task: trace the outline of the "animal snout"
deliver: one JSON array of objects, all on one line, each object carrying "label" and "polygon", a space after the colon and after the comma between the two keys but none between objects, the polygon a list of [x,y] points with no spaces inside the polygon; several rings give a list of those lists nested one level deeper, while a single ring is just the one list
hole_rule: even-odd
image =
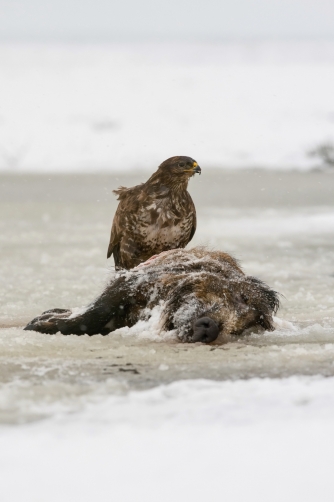
[{"label": "animal snout", "polygon": [[196,320],[193,325],[193,331],[192,342],[196,342],[209,343],[213,341],[218,337],[219,331],[218,326],[215,321],[208,317],[203,317]]}]

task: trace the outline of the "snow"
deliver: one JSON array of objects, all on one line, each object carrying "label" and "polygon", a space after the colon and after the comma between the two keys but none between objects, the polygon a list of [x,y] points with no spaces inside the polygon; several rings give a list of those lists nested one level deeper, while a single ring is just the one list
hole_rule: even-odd
[{"label": "snow", "polygon": [[334,42],[315,42],[262,42],[180,45],[51,45],[39,46],[1,45],[0,50],[0,92],[3,97],[0,113],[0,169],[15,172],[115,171],[141,169],[152,171],[160,162],[173,155],[191,155],[205,170],[208,166],[227,167],[257,166],[286,169],[293,167],[305,170],[318,162],[308,156],[308,152],[318,145],[333,139],[334,87]]},{"label": "snow", "polygon": [[[70,416],[60,413],[55,415],[51,423],[56,424],[69,423],[117,425],[121,424],[136,428],[178,427],[219,425],[226,428],[239,426],[272,424],[278,422],[282,425],[291,422],[297,423],[301,420],[309,421],[332,418],[334,411],[334,378],[310,377],[296,376],[282,379],[257,378],[242,380],[218,382],[203,379],[177,381],[167,385],[162,385],[146,391],[131,391],[125,395],[105,397],[100,403],[88,403],[82,412]],[[166,372],[169,368],[167,364],[160,364],[159,369]]]},{"label": "snow", "polygon": [[[268,174],[267,191],[276,196],[276,204],[251,204],[265,177],[239,171],[233,183],[224,175],[207,173],[192,190],[197,188],[198,228],[193,245],[208,244],[231,253],[239,259],[246,273],[259,277],[284,295],[273,332],[254,333],[221,346],[180,343],[159,333],[160,306],[154,307],[148,320],[106,336],[49,336],[21,330],[26,322],[48,308],[76,306],[75,315],[100,292],[110,273],[105,257],[112,213],[110,198],[98,204],[100,185],[110,183],[110,190],[119,182],[112,177],[80,177],[58,176],[57,182],[49,183],[49,177],[5,176],[0,186],[1,232],[0,293],[2,305],[0,319],[0,467],[1,471],[0,498],[6,502],[111,501],[199,501],[210,499],[265,502],[286,500],[296,502],[331,501],[333,497],[334,334],[333,257],[333,177],[324,172]],[[284,178],[292,197],[285,192],[277,196],[278,178]],[[309,198],[297,191],[307,180],[315,197]],[[203,198],[208,192],[211,197],[207,205]],[[219,183],[217,193],[210,188]]]},{"label": "snow", "polygon": [[200,501],[207,498],[224,498],[230,501],[270,501],[292,500],[296,502],[331,501],[334,485],[332,473],[333,452],[332,443],[333,434],[332,427],[334,407],[334,378],[294,378],[278,380],[256,379],[235,382],[183,381],[148,391],[132,392],[126,397],[109,397],[102,402],[87,406],[86,410],[70,415],[60,413],[53,419],[13,429],[8,427],[0,429],[0,464],[3,475],[0,490],[2,500],[14,500],[18,502],[92,500],[108,501],[114,498],[121,501]]},{"label": "snow", "polygon": [[166,332],[162,330],[162,320],[161,316],[164,306],[162,302],[151,309],[145,309],[144,315],[147,319],[138,321],[135,325],[130,328],[128,327],[121,328],[113,332],[116,335],[120,335],[123,337],[134,337],[139,340],[144,339],[151,340],[157,342],[163,342],[177,340],[177,336],[175,330]]}]

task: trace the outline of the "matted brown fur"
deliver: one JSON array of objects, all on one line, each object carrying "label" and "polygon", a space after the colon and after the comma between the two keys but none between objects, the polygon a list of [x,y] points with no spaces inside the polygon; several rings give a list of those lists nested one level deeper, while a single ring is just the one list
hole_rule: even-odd
[{"label": "matted brown fur", "polygon": [[46,312],[29,323],[26,329],[52,334],[59,331],[65,334],[106,334],[118,328],[132,326],[141,319],[147,319],[153,307],[161,304],[161,330],[175,330],[179,339],[184,342],[194,341],[194,324],[198,319],[209,318],[218,326],[220,338],[224,339],[228,335],[240,335],[246,329],[257,325],[268,330],[273,330],[272,316],[279,307],[278,294],[258,279],[245,275],[235,259],[226,253],[218,251],[210,251],[201,246],[190,250],[178,249],[165,252],[129,271],[123,271],[116,273],[101,295],[80,314],[73,316],[71,311],[58,309]]}]

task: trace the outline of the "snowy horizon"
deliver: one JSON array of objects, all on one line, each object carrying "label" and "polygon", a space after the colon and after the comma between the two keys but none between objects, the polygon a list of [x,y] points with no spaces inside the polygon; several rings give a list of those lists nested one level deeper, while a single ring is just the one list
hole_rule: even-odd
[{"label": "snowy horizon", "polygon": [[0,89],[3,100],[0,109],[0,172],[116,172],[133,169],[151,171],[165,159],[174,155],[189,155],[206,167],[227,168],[309,169],[320,164],[319,160],[309,156],[309,152],[320,145],[334,142],[334,41],[259,41],[212,43],[108,44],[0,44]]}]

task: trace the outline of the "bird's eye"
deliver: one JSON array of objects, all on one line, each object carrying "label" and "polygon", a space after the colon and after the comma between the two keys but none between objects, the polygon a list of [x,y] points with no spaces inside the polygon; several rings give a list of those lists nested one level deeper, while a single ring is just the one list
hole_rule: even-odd
[{"label": "bird's eye", "polygon": [[178,167],[182,167],[181,168],[185,166],[185,163],[184,162],[180,162],[178,165],[180,166]]}]

